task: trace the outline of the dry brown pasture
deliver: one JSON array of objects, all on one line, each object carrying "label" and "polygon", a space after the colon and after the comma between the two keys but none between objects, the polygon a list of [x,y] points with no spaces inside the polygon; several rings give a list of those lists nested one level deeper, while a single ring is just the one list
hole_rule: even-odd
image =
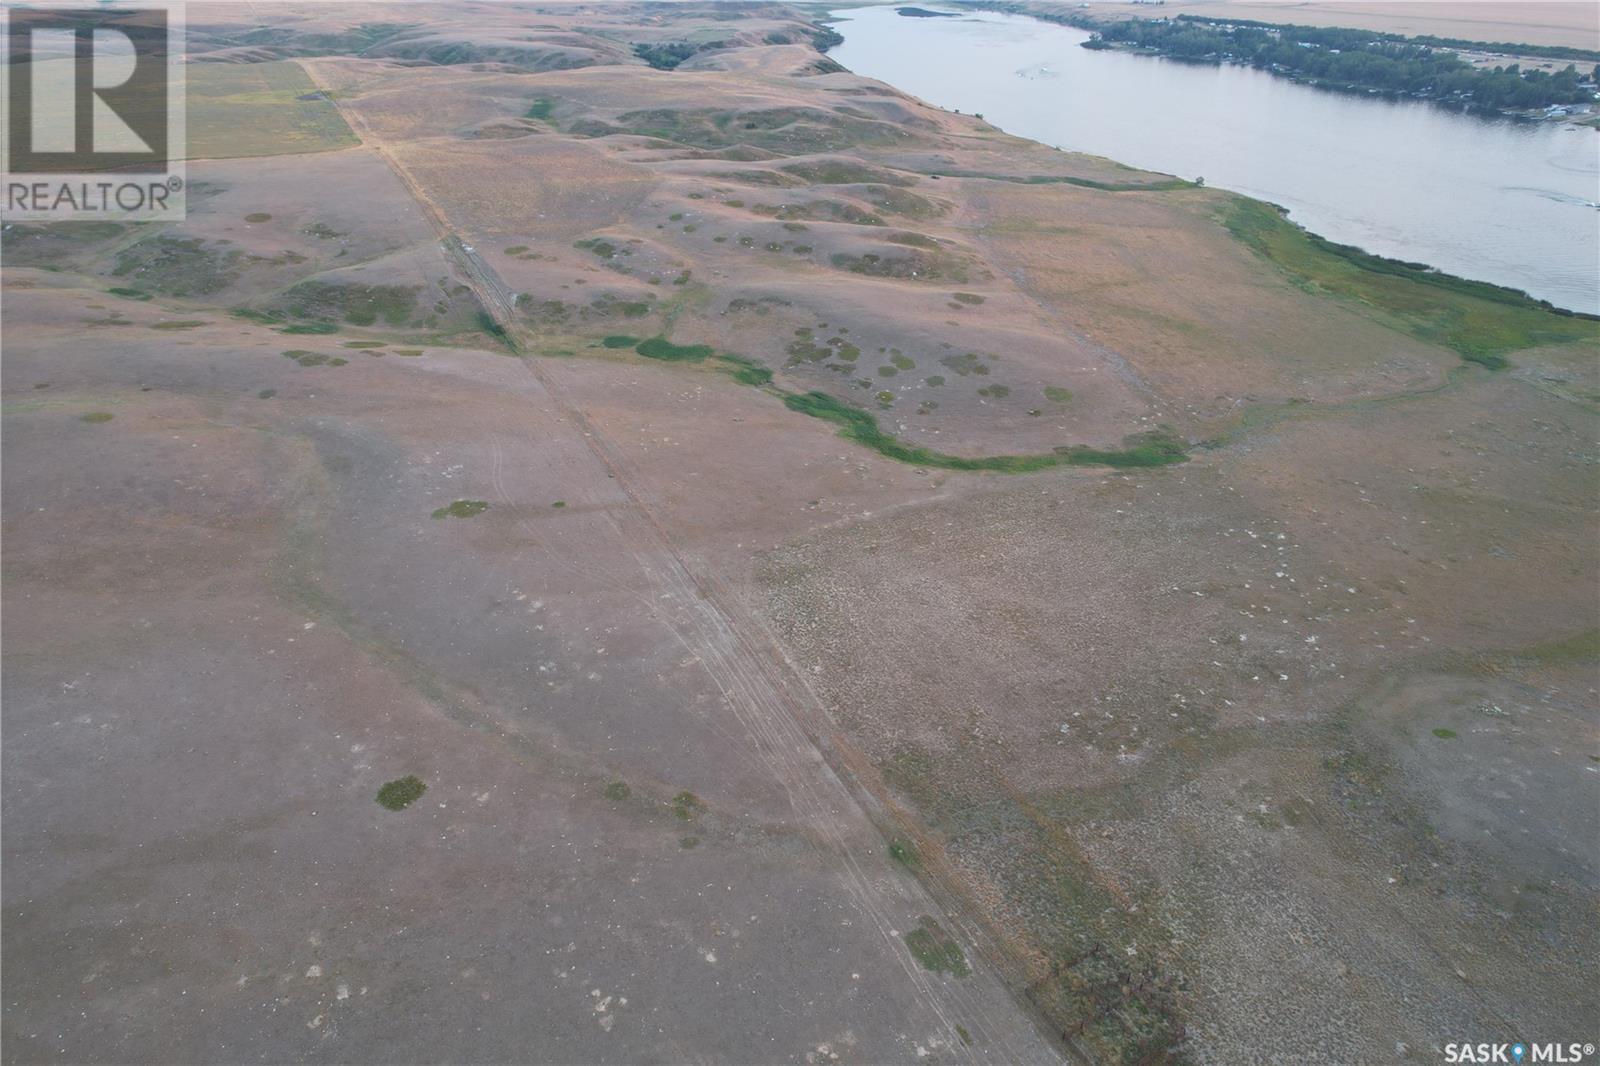
[{"label": "dry brown pasture", "polygon": [[[171,227],[14,227],[4,232],[4,867],[4,1060],[1046,1062],[1434,1061],[1445,1040],[1582,1033],[1600,1007],[1591,984],[1600,712],[1594,539],[1600,335],[1514,350],[1499,372],[1466,361],[1357,300],[1298,282],[1229,234],[1230,195],[1023,142],[822,64],[802,12],[777,5],[323,4],[191,7],[191,36],[217,61],[295,63],[335,101],[359,148],[191,163],[191,217]],[[785,404],[813,389],[866,414],[905,444],[952,456],[1038,455],[1160,431],[1183,442],[1182,464],[971,473],[928,453],[899,461]],[[671,71],[650,70],[632,44],[723,41]],[[414,772],[429,790],[398,813],[373,802],[380,784]],[[659,336],[678,346],[679,361],[644,357],[632,342]]]}]

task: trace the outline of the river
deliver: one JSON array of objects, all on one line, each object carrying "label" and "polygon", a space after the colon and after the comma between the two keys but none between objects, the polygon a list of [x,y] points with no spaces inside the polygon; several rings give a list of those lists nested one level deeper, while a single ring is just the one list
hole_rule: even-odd
[{"label": "river", "polygon": [[1557,122],[1527,122],[1457,113],[1426,102],[1354,96],[1319,90],[1246,67],[1187,64],[1143,55],[1083,49],[1086,32],[1021,16],[976,12],[937,18],[901,17],[892,6],[833,11],[843,42],[828,55],[854,72],[886,82],[935,105],[983,115],[991,123],[1023,137],[1226,188],[1284,206],[1296,222],[1332,240],[1460,275],[1517,288],[1567,308],[1600,313],[1600,131]]}]

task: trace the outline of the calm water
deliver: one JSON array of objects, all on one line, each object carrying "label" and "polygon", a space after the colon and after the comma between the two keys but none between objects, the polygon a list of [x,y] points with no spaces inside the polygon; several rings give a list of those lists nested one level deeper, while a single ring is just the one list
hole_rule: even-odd
[{"label": "calm water", "polygon": [[1529,123],[1462,115],[1420,102],[1395,102],[1323,92],[1247,68],[1199,66],[1079,47],[1088,33],[1017,16],[973,12],[953,18],[906,18],[887,7],[835,11],[845,41],[828,54],[856,73],[876,78],[939,106],[976,113],[1011,133],[1152,170],[1193,178],[1283,205],[1295,221],[1335,241],[1520,289],[1570,309],[1600,310],[1600,132],[1554,123]]}]

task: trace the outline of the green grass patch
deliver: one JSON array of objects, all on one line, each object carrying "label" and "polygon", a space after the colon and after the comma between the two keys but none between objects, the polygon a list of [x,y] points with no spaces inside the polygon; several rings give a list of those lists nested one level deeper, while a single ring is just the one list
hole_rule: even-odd
[{"label": "green grass patch", "polygon": [[1045,397],[1052,402],[1060,404],[1069,403],[1073,397],[1071,390],[1056,386],[1045,386],[1042,391]]},{"label": "green grass patch", "polygon": [[1198,187],[1196,183],[1181,179],[1172,179],[1150,182],[1105,182],[1081,177],[1040,175],[1020,176],[980,172],[953,172],[942,172],[943,176],[992,180],[1030,185],[1063,184],[1109,192],[1156,192]]},{"label": "green grass patch", "polygon": [[923,915],[918,928],[905,935],[904,939],[914,958],[927,970],[938,973],[948,973],[956,977],[966,977],[971,973],[961,947],[947,934],[933,917]]},{"label": "green grass patch", "polygon": [[321,322],[309,322],[305,323],[297,323],[282,327],[276,331],[288,335],[325,335],[338,332],[339,327],[335,323]]},{"label": "green grass patch", "polygon": [[732,378],[739,383],[758,387],[770,384],[773,379],[772,371],[760,363],[743,356],[732,354],[721,354],[716,357],[718,361],[726,365]]},{"label": "green grass patch", "polygon": [[147,301],[153,298],[151,294],[138,289],[123,287],[112,287],[106,292],[127,299],[139,301]]},{"label": "green grass patch", "polygon": [[300,154],[339,149],[359,144],[332,101],[320,92],[303,69],[291,59],[256,63],[196,63],[185,70],[188,117],[187,142],[189,158],[209,159]]},{"label": "green grass patch", "polygon": [[660,335],[638,343],[634,348],[639,354],[648,358],[674,362],[701,362],[713,354],[712,348],[705,345],[675,345]]},{"label": "green grass patch", "polygon": [[1455,731],[1448,728],[1441,727],[1435,728],[1431,731],[1434,736],[1441,739],[1455,739],[1458,735]]},{"label": "green grass patch", "polygon": [[882,431],[873,415],[817,390],[801,394],[785,393],[782,400],[789,409],[840,425],[840,436],[873,449],[888,458],[920,466],[961,471],[1028,472],[1069,465],[1103,465],[1115,467],[1153,467],[1186,461],[1183,442],[1161,431],[1127,437],[1124,449],[1114,451],[1075,446],[1061,447],[1050,453],[1029,455],[1007,455],[971,458],[955,456],[912,445]]},{"label": "green grass patch", "polygon": [[1600,342],[1600,318],[1565,311],[1515,290],[1440,273],[1424,265],[1383,258],[1346,245],[1335,244],[1292,223],[1272,204],[1236,197],[1226,207],[1222,221],[1231,234],[1288,274],[1302,288],[1331,294],[1356,303],[1385,324],[1418,339],[1451,349],[1464,359],[1497,370],[1507,367],[1506,354],[1531,347],[1581,341]]},{"label": "green grass patch", "polygon": [[488,509],[489,505],[486,501],[464,500],[457,500],[449,505],[437,509],[432,512],[433,519],[456,518],[467,519],[482,513]]},{"label": "green grass patch", "polygon": [[407,348],[402,349],[393,349],[393,354],[404,357],[419,357],[424,354],[423,349]]},{"label": "green grass patch", "polygon": [[113,419],[114,415],[108,412],[90,412],[80,416],[80,420],[87,423],[94,424],[107,422]]},{"label": "green grass patch", "polygon": [[342,347],[350,349],[368,349],[381,348],[385,347],[385,342],[369,341],[353,341],[342,342]]},{"label": "green grass patch", "polygon": [[208,322],[201,320],[172,320],[153,323],[150,328],[161,330],[185,330],[207,325]]},{"label": "green grass patch", "polygon": [[985,297],[973,293],[957,292],[952,294],[954,299],[961,303],[969,305],[979,305],[985,303]]},{"label": "green grass patch", "polygon": [[601,342],[603,347],[610,349],[631,348],[641,343],[641,339],[633,336],[620,334],[606,336]]},{"label": "green grass patch", "polygon": [[427,786],[421,779],[414,775],[406,776],[383,784],[377,792],[376,801],[382,806],[391,811],[400,811],[418,799],[425,793]]},{"label": "green grass patch", "polygon": [[542,121],[547,121],[552,117],[553,109],[553,101],[548,98],[535,98],[523,115],[527,118]]},{"label": "green grass patch", "polygon": [[621,801],[628,799],[631,794],[631,787],[626,782],[616,781],[605,785],[604,794],[608,800]]},{"label": "green grass patch", "polygon": [[272,216],[268,213],[262,212],[257,212],[245,215],[245,221],[249,223],[263,223],[271,220]]}]

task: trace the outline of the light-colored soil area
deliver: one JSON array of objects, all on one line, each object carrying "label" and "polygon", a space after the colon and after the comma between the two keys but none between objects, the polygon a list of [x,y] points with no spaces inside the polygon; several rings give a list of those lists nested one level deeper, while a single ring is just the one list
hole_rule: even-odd
[{"label": "light-colored soil area", "polygon": [[[4,1061],[1049,1062],[1433,1061],[1445,1040],[1580,1033],[1593,1017],[1600,732],[1594,526],[1600,327],[1518,297],[1332,251],[1234,195],[1030,144],[829,66],[801,13],[780,7],[301,5],[244,17],[235,5],[190,8],[190,40],[230,65],[292,64],[323,92],[360,147],[191,162],[190,217],[175,226],[9,226],[4,249]],[[402,811],[375,802],[381,785],[415,774],[428,790]],[[665,71],[633,51],[712,44]]]}]

